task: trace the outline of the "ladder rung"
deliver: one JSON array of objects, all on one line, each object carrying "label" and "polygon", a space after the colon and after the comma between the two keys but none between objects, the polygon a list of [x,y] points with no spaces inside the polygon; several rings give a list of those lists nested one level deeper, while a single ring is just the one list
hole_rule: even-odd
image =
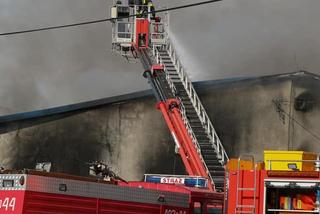
[{"label": "ladder rung", "polygon": [[243,213],[246,214],[244,213],[250,214],[254,214],[254,210],[250,211],[236,211],[236,213]]},{"label": "ladder rung", "polygon": [[253,205],[237,205],[236,208],[249,208],[253,209],[256,207]]},{"label": "ladder rung", "polygon": [[255,188],[238,188],[238,191],[254,191],[257,189]]}]

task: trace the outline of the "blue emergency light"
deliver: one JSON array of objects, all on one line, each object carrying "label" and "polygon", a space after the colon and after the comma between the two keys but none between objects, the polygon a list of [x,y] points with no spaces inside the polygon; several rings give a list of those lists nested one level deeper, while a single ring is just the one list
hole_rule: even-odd
[{"label": "blue emergency light", "polygon": [[145,177],[144,181],[146,182],[155,183],[163,183],[168,184],[183,185],[189,187],[207,188],[208,186],[208,181],[206,178],[193,176],[187,176],[167,175],[152,175],[146,174]]}]

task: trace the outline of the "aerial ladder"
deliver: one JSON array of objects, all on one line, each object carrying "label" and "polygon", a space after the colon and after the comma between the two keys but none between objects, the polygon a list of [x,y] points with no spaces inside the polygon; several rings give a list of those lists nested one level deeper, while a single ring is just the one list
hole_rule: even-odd
[{"label": "aerial ladder", "polygon": [[112,39],[112,49],[129,60],[140,60],[144,68],[143,76],[147,79],[157,100],[157,107],[161,112],[174,140],[176,148],[180,155],[188,174],[192,176],[201,176],[206,178],[210,181],[208,185],[211,190],[223,191],[224,185],[225,170],[224,165],[228,160],[228,156],[192,84],[179,59],[169,38],[168,33],[169,28],[168,13],[161,16],[154,14],[154,9],[149,5],[140,5],[135,1],[116,1],[111,9],[111,17],[113,18]]}]

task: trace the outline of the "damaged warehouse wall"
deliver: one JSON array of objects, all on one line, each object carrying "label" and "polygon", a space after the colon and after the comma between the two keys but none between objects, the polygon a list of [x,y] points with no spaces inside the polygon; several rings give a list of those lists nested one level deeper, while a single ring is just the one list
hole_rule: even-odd
[{"label": "damaged warehouse wall", "polygon": [[306,79],[302,78],[297,78],[292,81],[291,98],[284,102],[290,102],[291,113],[291,120],[285,121],[290,124],[289,135],[290,136],[289,143],[289,148],[304,150],[310,151],[319,152],[320,148],[320,139],[319,135],[320,131],[319,124],[319,103],[320,99],[319,88],[319,82],[320,80],[318,76]]},{"label": "damaged warehouse wall", "polygon": [[[183,168],[181,162],[174,153],[174,143],[160,114],[155,107],[155,100],[149,95],[97,107],[92,106],[88,109],[65,118],[13,131],[0,135],[0,164],[6,167],[25,168],[32,168],[36,162],[51,161],[55,171],[69,172],[84,175],[88,173],[88,167],[85,162],[96,160],[103,160],[111,165],[116,172],[126,179],[141,179],[143,173],[183,173]],[[305,72],[291,73],[293,74],[269,76],[258,78],[250,78],[216,81],[207,81],[196,84],[196,88],[211,119],[230,157],[237,157],[242,154],[254,154],[257,160],[262,160],[263,149],[299,149],[318,152],[320,148],[318,139],[320,115],[318,104],[320,86],[318,76]]]},{"label": "damaged warehouse wall", "polygon": [[[290,97],[291,79],[286,79],[276,78],[267,79],[255,79],[247,81],[241,81],[230,84],[224,84],[210,87],[203,93],[203,104],[207,107],[209,116],[211,117],[215,127],[220,136],[221,140],[224,144],[230,157],[237,157],[242,154],[254,154],[256,158],[262,160],[263,149],[287,149],[287,137],[288,125],[283,123],[279,117],[272,101],[273,99]],[[288,111],[287,107],[283,110]]]},{"label": "damaged warehouse wall", "polygon": [[257,160],[263,160],[263,150],[302,150],[316,152],[320,152],[319,137],[320,130],[319,125],[320,114],[318,104],[320,97],[318,93],[320,86],[319,77],[306,72],[291,73],[293,74],[269,76],[249,80],[237,81],[230,84],[218,84],[209,86],[201,93],[204,106],[207,107],[208,113],[214,124],[218,133],[228,152],[231,157],[237,157],[243,154],[253,154]]}]

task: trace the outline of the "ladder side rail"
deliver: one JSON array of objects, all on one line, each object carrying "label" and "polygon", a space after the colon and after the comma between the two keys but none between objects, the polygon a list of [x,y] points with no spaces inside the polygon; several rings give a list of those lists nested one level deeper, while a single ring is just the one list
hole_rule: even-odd
[{"label": "ladder side rail", "polygon": [[[155,46],[153,46],[153,54],[157,63],[160,64],[164,64],[161,58],[157,47]],[[173,82],[172,82],[168,73],[166,72],[165,71],[166,78],[170,88],[173,93],[175,94],[177,91],[176,87],[175,87]]]},{"label": "ladder side rail", "polygon": [[[238,158],[238,161],[236,174],[236,184],[237,182],[236,189],[236,200],[235,213],[241,213],[243,212],[242,208],[250,208],[253,210],[249,211],[243,211],[246,212],[254,214],[256,210],[256,200],[257,180],[257,166],[254,161],[254,156],[252,155],[243,155]],[[240,186],[242,181],[240,178],[242,175],[242,180],[244,175],[241,173],[241,169],[240,164],[241,164],[241,160],[245,160],[242,158],[246,158],[249,159],[252,164],[252,168],[251,170],[254,177],[253,180],[253,188]],[[239,193],[245,191],[252,191],[253,193],[253,201],[252,205],[244,205],[240,203],[239,202],[239,196],[242,197]],[[237,209],[241,208],[241,210],[240,211]]]},{"label": "ladder side rail", "polygon": [[194,107],[201,121],[205,126],[207,130],[206,130],[211,139],[213,143],[213,145],[218,153],[219,155],[220,153],[221,162],[224,163],[228,161],[228,156],[215,130],[212,123],[207,114],[205,109],[202,104],[188,76],[181,65],[180,61],[178,59],[177,55],[174,50],[172,45],[169,39],[167,45],[167,50],[169,53],[169,55],[173,60],[177,70],[177,72],[182,80],[184,80],[182,82],[184,86],[187,90],[188,95],[191,99]]},{"label": "ladder side rail", "polygon": [[257,184],[257,166],[254,162],[254,196],[253,201],[254,199],[253,208],[255,214],[256,211],[256,198]]}]

